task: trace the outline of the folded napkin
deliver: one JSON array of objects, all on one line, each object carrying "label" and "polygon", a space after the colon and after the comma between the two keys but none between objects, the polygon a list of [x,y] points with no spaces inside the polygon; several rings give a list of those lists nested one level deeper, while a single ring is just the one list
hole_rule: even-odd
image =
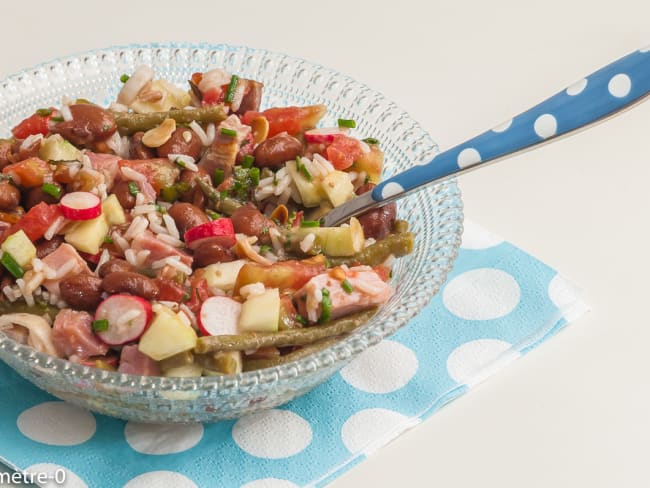
[{"label": "folded napkin", "polygon": [[0,369],[0,458],[13,468],[52,476],[47,486],[56,486],[54,479],[65,474],[67,487],[189,487],[293,488],[301,486],[323,486],[372,453],[514,359],[536,347],[586,310],[575,288],[551,268],[475,224],[466,221],[462,249],[445,286],[429,305],[401,331],[360,355],[326,383],[287,405],[232,421],[201,425],[144,425],[96,415],[60,401],[30,385],[2,363]]}]

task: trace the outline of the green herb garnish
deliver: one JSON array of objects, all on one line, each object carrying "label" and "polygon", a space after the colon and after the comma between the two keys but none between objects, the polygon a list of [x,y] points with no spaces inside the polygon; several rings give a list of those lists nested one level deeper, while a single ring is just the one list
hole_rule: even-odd
[{"label": "green herb garnish", "polygon": [[92,323],[92,327],[93,331],[98,332],[100,332],[107,331],[109,327],[109,323],[107,319],[97,319],[99,320],[94,320]]},{"label": "green herb garnish", "polygon": [[338,127],[354,128],[356,127],[356,123],[354,120],[350,119],[338,119]]}]

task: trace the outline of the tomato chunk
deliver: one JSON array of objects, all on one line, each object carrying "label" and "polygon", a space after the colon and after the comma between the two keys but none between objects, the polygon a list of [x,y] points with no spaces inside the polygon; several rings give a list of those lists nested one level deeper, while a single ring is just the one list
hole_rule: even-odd
[{"label": "tomato chunk", "polygon": [[336,135],[333,141],[326,149],[327,158],[337,170],[343,170],[349,168],[357,159],[361,158],[364,154],[360,143],[357,139],[343,135]]},{"label": "tomato chunk", "polygon": [[36,157],[32,157],[4,167],[2,173],[11,175],[15,183],[25,188],[31,188],[36,186],[40,186],[45,182],[51,180],[53,173],[48,163]]},{"label": "tomato chunk", "polygon": [[152,187],[158,192],[163,188],[171,186],[176,182],[180,174],[180,168],[165,158],[153,158],[155,159],[131,160],[120,160],[118,164],[120,168],[127,167],[145,176]]},{"label": "tomato chunk", "polygon": [[29,209],[18,222],[13,225],[4,233],[0,239],[0,243],[7,237],[22,229],[32,242],[34,242],[41,238],[52,224],[62,213],[57,205],[48,205],[44,201]]},{"label": "tomato chunk", "polygon": [[281,132],[286,132],[292,135],[297,135],[307,130],[315,128],[317,124],[327,111],[326,105],[312,105],[314,106],[296,107],[276,107],[268,109],[262,112],[252,111],[247,111],[242,118],[243,123],[249,125],[253,119],[261,115],[266,118],[269,123],[269,138]]},{"label": "tomato chunk", "polygon": [[12,129],[12,135],[18,139],[25,139],[31,135],[40,134],[46,136],[49,132],[49,123],[53,114],[51,113],[48,115],[43,115],[35,114],[25,119]]}]

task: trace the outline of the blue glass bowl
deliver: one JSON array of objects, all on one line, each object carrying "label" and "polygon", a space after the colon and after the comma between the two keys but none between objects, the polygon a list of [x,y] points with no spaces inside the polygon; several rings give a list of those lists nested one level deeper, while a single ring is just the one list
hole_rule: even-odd
[{"label": "blue glass bowl", "polygon": [[[370,321],[349,337],[330,347],[303,359],[277,367],[230,376],[191,378],[142,377],[101,370],[72,363],[37,352],[0,334],[0,358],[31,382],[59,398],[103,414],[141,422],[209,422],[236,417],[282,404],[307,392],[333,375],[358,354],[402,327],[424,307],[439,290],[453,264],[460,242],[462,230],[462,203],[456,183],[452,180],[431,187],[398,202],[399,217],[408,220],[417,236],[414,253],[396,262],[392,283],[397,292]],[[324,103],[330,108],[322,126],[335,126],[337,118],[355,119],[359,135],[379,138],[386,153],[386,176],[401,171],[416,163],[429,160],[438,150],[429,135],[406,113],[379,93],[337,72],[298,58],[241,46],[168,43],[107,48],[63,58],[27,69],[2,81],[0,85],[0,134],[8,135],[14,125],[37,108],[60,104],[62,96],[85,98],[106,105],[114,100],[120,87],[119,77],[141,64],[153,66],[157,76],[183,85],[191,73],[218,67],[265,83],[264,107]]]}]

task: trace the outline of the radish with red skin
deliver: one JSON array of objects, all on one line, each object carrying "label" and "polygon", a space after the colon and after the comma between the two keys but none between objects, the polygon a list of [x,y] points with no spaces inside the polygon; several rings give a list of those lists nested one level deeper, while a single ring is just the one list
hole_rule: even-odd
[{"label": "radish with red skin", "polygon": [[304,133],[305,141],[309,143],[329,143],[333,142],[335,137],[341,135],[347,135],[349,129],[344,127],[333,127],[331,128],[318,128],[309,130]]},{"label": "radish with red skin", "polygon": [[78,221],[85,220],[90,220],[98,217],[101,213],[101,199],[93,193],[80,191],[68,193],[63,196],[60,201],[60,208],[62,213],[65,218]]},{"label": "radish with red skin", "polygon": [[[101,340],[110,345],[119,345],[131,342],[136,340],[145,332],[152,320],[152,311],[151,304],[146,300],[137,296],[120,294],[113,295],[104,300],[97,308],[94,319],[97,320],[108,320],[108,326],[107,330],[95,332]],[[119,323],[127,316],[134,316],[125,323]],[[136,315],[132,312],[138,312]]]},{"label": "radish with red skin", "polygon": [[184,241],[191,249],[195,249],[200,244],[201,240],[208,238],[220,238],[215,241],[224,248],[229,248],[235,245],[236,241],[232,219],[223,217],[194,227],[185,232],[184,237]]},{"label": "radish with red skin", "polygon": [[222,296],[213,296],[204,301],[201,307],[198,321],[200,330],[206,335],[232,335],[238,333],[238,325],[242,304],[231,298]]}]

